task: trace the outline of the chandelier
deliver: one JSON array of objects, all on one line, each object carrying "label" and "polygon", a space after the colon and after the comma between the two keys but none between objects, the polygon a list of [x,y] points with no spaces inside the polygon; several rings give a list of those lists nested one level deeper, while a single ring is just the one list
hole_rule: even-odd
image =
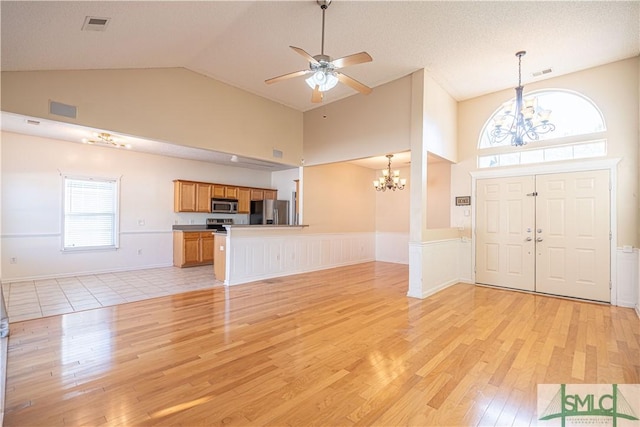
[{"label": "chandelier", "polygon": [[538,107],[537,102],[537,98],[531,97],[523,100],[523,87],[521,83],[521,59],[526,53],[526,51],[520,51],[515,54],[518,58],[518,87],[515,88],[516,92],[516,97],[515,102],[509,102],[503,107],[504,113],[494,119],[494,128],[490,131],[489,136],[491,144],[499,143],[510,137],[512,146],[521,146],[526,144],[528,140],[535,141],[539,139],[539,135],[554,131],[556,126],[548,121],[552,110],[545,110]]},{"label": "chandelier", "polygon": [[128,144],[123,144],[116,141],[111,134],[104,132],[100,133],[95,133],[93,134],[96,139],[83,138],[82,142],[87,144],[94,145],[93,144],[110,146],[118,148],[125,148],[130,149],[132,145]]},{"label": "chandelier", "polygon": [[378,179],[373,181],[374,188],[378,191],[382,191],[391,190],[395,191],[396,189],[401,190],[405,188],[406,183],[406,179],[400,179],[400,170],[391,171],[391,158],[394,156],[391,154],[385,155],[388,159],[388,166],[386,170],[382,170],[382,176]]}]

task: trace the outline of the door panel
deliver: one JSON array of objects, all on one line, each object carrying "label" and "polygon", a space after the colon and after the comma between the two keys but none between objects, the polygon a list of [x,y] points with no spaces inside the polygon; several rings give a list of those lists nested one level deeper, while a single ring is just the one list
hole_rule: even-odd
[{"label": "door panel", "polygon": [[531,194],[535,191],[535,181],[533,176],[523,177],[485,179],[477,181],[476,248],[476,282],[524,290],[534,290],[534,259],[535,255],[533,238],[534,220],[534,198]]},{"label": "door panel", "polygon": [[605,170],[542,175],[536,176],[536,186],[538,194],[536,202],[536,238],[542,240],[536,243],[536,290],[540,292],[608,302],[610,301],[610,253],[609,230],[610,218],[609,205],[609,172]]}]

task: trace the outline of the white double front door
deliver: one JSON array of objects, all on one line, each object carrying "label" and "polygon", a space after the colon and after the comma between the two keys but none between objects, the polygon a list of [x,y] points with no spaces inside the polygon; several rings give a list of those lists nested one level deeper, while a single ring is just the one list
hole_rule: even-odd
[{"label": "white double front door", "polygon": [[504,178],[481,179],[476,181],[476,279],[477,283],[606,302],[610,302],[610,233],[609,170],[536,175]]}]

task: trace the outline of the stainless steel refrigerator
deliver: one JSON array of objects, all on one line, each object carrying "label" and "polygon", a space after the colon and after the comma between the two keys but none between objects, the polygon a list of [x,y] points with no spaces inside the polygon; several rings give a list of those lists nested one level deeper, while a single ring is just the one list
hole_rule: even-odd
[{"label": "stainless steel refrigerator", "polygon": [[289,225],[289,201],[285,200],[278,200],[266,199],[268,200],[256,201],[251,201],[250,220],[250,224]]}]

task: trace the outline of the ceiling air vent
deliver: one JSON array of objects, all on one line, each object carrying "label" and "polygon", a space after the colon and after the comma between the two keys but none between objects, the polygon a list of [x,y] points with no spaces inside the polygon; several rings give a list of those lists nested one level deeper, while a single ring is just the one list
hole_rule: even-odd
[{"label": "ceiling air vent", "polygon": [[97,17],[87,16],[82,27],[82,31],[105,31],[109,23],[111,18]]},{"label": "ceiling air vent", "polygon": [[75,119],[77,114],[77,107],[72,105],[65,104],[51,100],[49,103],[49,110],[50,114],[71,118]]},{"label": "ceiling air vent", "polygon": [[535,72],[531,75],[534,77],[537,77],[548,74],[552,72],[552,69],[550,68]]}]

